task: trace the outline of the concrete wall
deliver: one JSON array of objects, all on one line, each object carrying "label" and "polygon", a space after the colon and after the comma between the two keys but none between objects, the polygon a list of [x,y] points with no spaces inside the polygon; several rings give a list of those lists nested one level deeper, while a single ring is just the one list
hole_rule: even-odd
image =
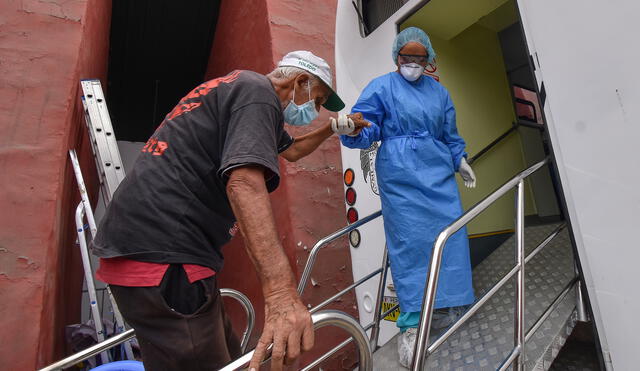
[{"label": "concrete wall", "polygon": [[[78,98],[78,79],[88,77],[106,77],[106,68],[111,2],[102,0],[62,1],[9,0],[0,2],[0,122],[0,236],[0,325],[4,341],[0,350],[0,363],[16,370],[31,370],[44,365],[62,356],[64,347],[63,325],[78,321],[82,278],[71,216],[79,197],[66,151],[70,148],[78,148],[83,159],[82,166],[93,173],[85,137],[80,130],[82,124],[81,105]],[[87,176],[87,180],[95,197],[95,179]]]},{"label": "concrete wall", "polygon": [[[244,0],[231,2],[222,2],[218,24],[208,70],[207,79],[223,75],[235,69],[248,69],[263,73],[271,71],[284,54],[290,51],[302,49],[310,50],[334,65],[334,38],[336,1],[306,2],[291,0]],[[315,241],[347,224],[343,209],[342,171],[338,138],[334,136],[325,142],[315,153],[296,163],[280,162],[282,179],[280,187],[271,197],[282,243],[299,278],[310,251]],[[317,285],[308,287],[304,296],[304,303],[317,304],[352,282],[351,263],[347,242],[345,238],[328,247],[320,255],[317,266],[312,276]],[[258,311],[262,312],[263,300],[260,287],[252,266],[243,248],[241,238],[237,238],[225,247],[225,267],[219,276],[222,287],[236,288],[249,295]],[[317,334],[316,348],[307,358],[329,349],[345,338],[344,332],[324,329]],[[335,369],[351,366],[355,359],[352,352],[348,355],[344,353],[324,368]],[[332,307],[355,315],[355,301],[353,295],[348,295]],[[311,128],[287,129],[293,136],[305,133],[328,119],[329,115],[324,109]],[[263,320],[260,312],[256,327],[260,333]],[[243,327],[242,318],[238,318],[234,322]],[[243,24],[242,32],[238,32],[238,24]]]},{"label": "concrete wall", "polygon": [[[0,364],[19,370],[35,369],[62,357],[64,353],[64,326],[80,320],[81,263],[75,242],[74,210],[79,199],[67,153],[68,148],[77,148],[93,201],[97,199],[95,169],[89,152],[79,97],[79,79],[92,77],[106,81],[111,2],[102,0],[63,1],[9,0],[0,3],[0,152],[0,303],[0,332],[12,339],[0,348]],[[207,75],[209,79],[239,68],[268,73],[285,52],[296,49],[310,49],[333,64],[335,1],[305,2],[290,0],[245,0],[223,2]],[[317,240],[344,225],[339,144],[335,136],[321,146],[320,150],[296,164],[281,163],[282,183],[272,199],[283,245],[298,276],[307,259],[308,251]],[[316,285],[306,289],[305,302],[315,305],[351,282],[351,264],[346,239],[326,248],[313,275]],[[237,288],[250,296],[259,314],[257,332],[261,330],[263,302],[256,276],[239,239],[225,247],[226,267],[220,275],[223,286]],[[330,335],[326,331],[319,333],[315,356],[346,337],[339,330]],[[341,355],[327,367],[333,369],[351,366],[355,361],[352,351]],[[347,296],[332,307],[355,314],[354,296]],[[244,326],[243,316],[236,316],[237,327]],[[324,111],[317,122],[326,121],[328,114]],[[292,130],[294,136],[310,129]]]}]

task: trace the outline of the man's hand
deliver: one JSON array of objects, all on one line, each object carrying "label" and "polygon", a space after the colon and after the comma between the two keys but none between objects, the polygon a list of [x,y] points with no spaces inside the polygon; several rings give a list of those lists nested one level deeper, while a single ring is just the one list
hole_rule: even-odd
[{"label": "man's hand", "polygon": [[357,136],[364,127],[368,127],[372,125],[371,124],[370,122],[364,119],[362,113],[359,112],[349,115],[346,116],[353,121],[355,127],[353,132],[350,133],[349,136]]},{"label": "man's hand", "polygon": [[314,332],[310,313],[300,300],[295,289],[291,291],[277,292],[265,297],[265,325],[252,359],[249,366],[250,370],[258,370],[261,362],[265,356],[269,345],[273,343],[271,366],[271,371],[278,371],[283,369],[283,364],[291,364],[301,353],[312,349],[314,342]]}]

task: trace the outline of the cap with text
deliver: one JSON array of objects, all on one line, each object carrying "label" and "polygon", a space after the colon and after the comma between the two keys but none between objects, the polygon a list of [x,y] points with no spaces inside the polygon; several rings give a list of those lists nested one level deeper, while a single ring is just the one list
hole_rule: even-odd
[{"label": "cap with text", "polygon": [[331,68],[325,60],[308,51],[293,51],[284,56],[282,60],[278,63],[278,67],[297,67],[307,71],[322,80],[331,91],[331,94],[323,105],[329,111],[337,112],[341,110],[345,107],[344,103],[336,93],[332,84],[332,79]]}]

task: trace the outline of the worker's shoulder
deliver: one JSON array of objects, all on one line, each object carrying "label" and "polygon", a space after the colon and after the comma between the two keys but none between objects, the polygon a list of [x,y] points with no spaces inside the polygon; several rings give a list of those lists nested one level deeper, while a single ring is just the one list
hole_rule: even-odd
[{"label": "worker's shoulder", "polygon": [[441,95],[444,96],[448,96],[449,94],[448,90],[440,81],[436,80],[433,76],[429,75],[423,75],[422,78],[424,82],[423,84],[430,89],[437,92]]},{"label": "worker's shoulder", "polygon": [[387,89],[391,82],[392,77],[392,73],[388,73],[374,78],[369,82],[365,88],[365,90],[372,92],[380,92]]}]

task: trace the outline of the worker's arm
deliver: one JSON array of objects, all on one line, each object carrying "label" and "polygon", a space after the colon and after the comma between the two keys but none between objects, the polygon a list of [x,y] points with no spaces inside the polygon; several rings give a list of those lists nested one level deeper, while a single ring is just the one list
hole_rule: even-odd
[{"label": "worker's arm", "polygon": [[[283,156],[287,161],[294,162],[308,155],[317,149],[319,145],[332,135],[334,133],[332,129],[330,121],[317,129],[300,137],[296,137],[292,145],[279,155]],[[364,127],[370,126],[369,122],[363,119],[361,114],[359,113],[353,115],[348,115],[348,117],[352,119],[355,125],[355,130],[359,132]]]},{"label": "worker's arm", "polygon": [[264,178],[264,168],[256,166],[247,166],[237,168],[231,172],[226,188],[229,199],[245,242],[245,246],[259,276],[265,300],[265,322],[263,331],[250,364],[250,369],[258,370],[260,363],[264,358],[268,345],[273,343],[271,370],[277,371],[282,369],[285,356],[288,363],[299,356],[301,350],[308,351],[313,347],[314,335],[310,314],[297,294],[294,275],[279,240]]}]

